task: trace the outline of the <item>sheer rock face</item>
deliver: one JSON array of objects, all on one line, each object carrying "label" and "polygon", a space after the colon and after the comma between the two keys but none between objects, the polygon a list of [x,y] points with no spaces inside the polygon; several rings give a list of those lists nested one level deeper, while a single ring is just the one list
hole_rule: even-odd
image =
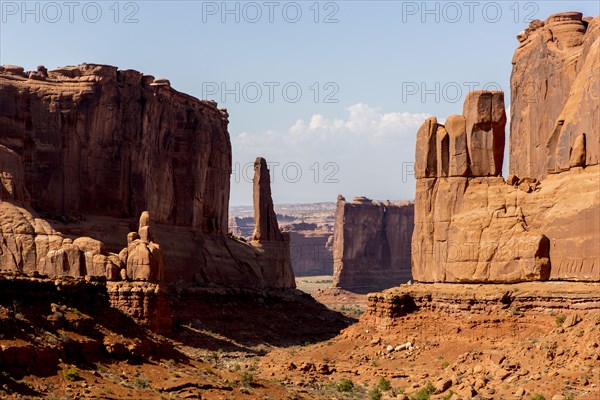
[{"label": "sheer rock face", "polygon": [[101,243],[91,238],[84,237],[74,240],[66,238],[46,221],[40,218],[29,206],[29,196],[24,186],[24,174],[21,158],[13,151],[0,145],[0,176],[2,180],[0,188],[0,269],[30,273],[36,272],[49,274],[53,276],[68,275],[78,277],[89,275],[104,276],[111,280],[121,267],[117,256],[107,252]]},{"label": "sheer rock face", "polygon": [[[28,73],[18,66],[0,66],[0,222],[2,226],[2,268],[29,272],[36,271],[50,275],[105,276],[110,280],[133,279],[157,281],[193,280],[199,283],[241,287],[292,287],[294,280],[284,267],[289,264],[289,246],[284,237],[255,244],[240,243],[227,237],[229,182],[231,171],[231,147],[227,130],[228,114],[209,101],[201,101],[172,89],[169,82],[129,70],[123,71],[111,66],[85,64],[48,71],[44,68]],[[141,215],[138,231],[129,234]],[[37,213],[59,219],[40,219]]]},{"label": "sheer rock face", "polygon": [[0,142],[22,156],[25,173],[25,185],[32,196],[32,207],[54,215],[93,214],[135,218],[147,209],[158,223],[184,225],[204,233],[227,233],[227,205],[231,167],[231,150],[227,128],[227,112],[218,110],[213,103],[200,101],[163,85],[154,84],[154,78],[131,70],[122,71],[110,66],[85,64],[75,67],[67,67],[49,71],[47,78],[29,79],[13,69],[0,71]]},{"label": "sheer rock face", "polygon": [[255,227],[253,237],[253,241],[267,241],[269,240],[282,241],[282,235],[278,225],[276,216],[273,205],[270,186],[270,175],[265,158],[258,157],[254,163],[253,193],[254,213]]},{"label": "sheer rock face", "polygon": [[463,113],[465,120],[465,125],[469,162],[470,176],[496,176],[501,174],[504,153],[506,117],[503,92],[493,91],[475,91],[468,94],[464,103]]},{"label": "sheer rock face", "polygon": [[551,16],[544,22],[535,21],[517,37],[521,43],[514,56],[511,84],[510,173],[505,183],[501,176],[505,118],[502,94],[494,92],[475,92],[467,95],[462,116],[449,116],[443,130],[434,118],[427,119],[418,133],[416,159],[427,158],[429,167],[424,174],[416,167],[415,227],[412,242],[412,273],[416,280],[426,282],[512,282],[536,280],[569,280],[600,281],[600,168],[598,164],[600,135],[600,17],[583,19],[580,13],[564,13]]},{"label": "sheer rock face", "polygon": [[578,145],[577,141],[581,134],[586,134],[585,165],[598,165],[600,154],[600,44],[600,17],[582,18],[582,13],[570,12],[552,15],[544,21],[534,21],[518,37],[520,44],[512,59],[511,92],[510,173],[523,177],[542,179],[550,173],[557,173],[571,168],[571,155]]},{"label": "sheer rock face", "polygon": [[24,173],[21,159],[15,152],[4,146],[0,145],[0,201],[20,201],[29,202],[29,196],[24,187]]},{"label": "sheer rock face", "polygon": [[289,233],[282,233],[278,225],[275,211],[274,210],[270,186],[270,174],[268,169],[266,159],[259,157],[255,160],[254,167],[253,190],[255,228],[252,241],[253,246],[263,252],[263,256],[269,261],[265,263],[265,270],[262,272],[270,284],[278,283],[284,287],[295,287],[295,280],[291,262]]},{"label": "sheer rock face", "polygon": [[[436,160],[429,159],[428,164],[437,166],[426,174],[416,174],[415,225],[412,241],[412,273],[416,280],[426,282],[513,282],[537,280],[569,280],[600,281],[600,167],[598,163],[599,130],[598,71],[600,44],[598,37],[598,18],[584,22],[579,13],[565,13],[532,23],[527,31],[518,36],[521,43],[513,60],[510,151],[511,173],[506,181],[501,177],[505,122],[503,96],[496,92],[474,92],[467,95],[462,116],[449,116],[443,130],[434,118],[427,119],[417,134],[417,158],[437,153]],[[532,85],[535,93],[544,93],[534,101],[524,98],[526,84]],[[423,152],[423,142],[433,146]],[[432,131],[436,133],[436,141],[431,140]]]},{"label": "sheer rock face", "polygon": [[411,279],[411,266],[410,246],[413,223],[413,205],[374,202],[363,196],[355,198],[352,202],[346,202],[342,196],[338,200],[335,218],[333,251],[334,257],[334,286],[357,292],[365,292],[381,290],[407,282]]}]

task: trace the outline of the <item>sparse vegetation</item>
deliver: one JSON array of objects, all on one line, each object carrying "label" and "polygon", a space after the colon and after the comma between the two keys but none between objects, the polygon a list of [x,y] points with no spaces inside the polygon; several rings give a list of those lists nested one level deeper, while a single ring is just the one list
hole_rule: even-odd
[{"label": "sparse vegetation", "polygon": [[150,387],[150,382],[147,378],[139,377],[135,379],[135,386],[139,388],[146,389]]},{"label": "sparse vegetation", "polygon": [[374,387],[373,389],[369,391],[368,395],[370,400],[381,400],[382,396],[382,392],[381,391],[378,387]]},{"label": "sparse vegetation", "polygon": [[532,395],[530,398],[530,400],[545,400],[545,397],[541,394],[537,393],[539,394]]},{"label": "sparse vegetation", "polygon": [[67,380],[72,381],[76,381],[81,379],[81,377],[77,371],[78,370],[76,370],[72,368],[68,368],[70,369],[63,370],[63,375]]},{"label": "sparse vegetation", "polygon": [[254,382],[254,374],[249,371],[243,371],[240,375],[240,379],[241,383],[244,387],[249,387],[250,385],[251,387]]},{"label": "sparse vegetation", "polygon": [[556,324],[559,326],[561,326],[564,322],[566,320],[566,316],[562,315],[560,315],[556,317]]},{"label": "sparse vegetation", "polygon": [[442,364],[442,369],[446,369],[449,365],[449,363],[450,362],[446,361]]},{"label": "sparse vegetation", "polygon": [[397,396],[405,393],[405,387],[401,386],[397,387],[392,389],[392,394],[393,396]]},{"label": "sparse vegetation", "polygon": [[431,395],[435,393],[435,389],[431,382],[428,382],[425,386],[420,389],[414,394],[410,397],[411,399],[412,400],[428,400],[431,396]]},{"label": "sparse vegetation", "polygon": [[342,378],[338,383],[336,387],[336,390],[340,392],[352,392],[354,389],[354,384],[352,380],[347,378]]},{"label": "sparse vegetation", "polygon": [[381,391],[386,391],[391,390],[392,387],[390,381],[383,377],[382,376],[375,387]]},{"label": "sparse vegetation", "polygon": [[455,393],[451,390],[447,392],[442,398],[442,400],[450,400],[454,394]]}]

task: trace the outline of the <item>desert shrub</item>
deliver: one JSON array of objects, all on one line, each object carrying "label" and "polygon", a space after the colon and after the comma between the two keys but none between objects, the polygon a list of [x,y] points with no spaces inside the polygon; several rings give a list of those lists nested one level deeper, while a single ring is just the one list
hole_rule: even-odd
[{"label": "desert shrub", "polygon": [[75,381],[81,379],[81,377],[75,369],[71,368],[65,370],[63,370],[63,374],[66,379],[70,381]]},{"label": "desert shrub", "polygon": [[454,393],[451,389],[449,392],[445,394],[442,398],[442,400],[450,400],[454,394]]},{"label": "desert shrub", "polygon": [[380,391],[387,391],[391,389],[392,387],[390,381],[383,377],[381,377],[376,386]]},{"label": "desert shrub", "polygon": [[530,400],[545,400],[545,397],[541,394],[537,393],[539,394],[536,394],[530,397]]},{"label": "desert shrub", "polygon": [[566,320],[566,316],[562,315],[560,315],[556,317],[556,324],[559,326],[561,326],[564,322]]},{"label": "desert shrub", "polygon": [[150,387],[150,382],[147,378],[139,377],[135,379],[135,385],[139,388],[146,389]]},{"label": "desert shrub", "polygon": [[343,378],[337,383],[336,390],[340,392],[352,392],[354,389],[354,384],[351,379]]},{"label": "desert shrub", "polygon": [[368,395],[370,400],[381,400],[382,396],[382,394],[379,388],[378,387],[374,387],[373,389],[369,391]]},{"label": "desert shrub", "polygon": [[411,396],[411,400],[427,400],[429,399],[431,395],[435,393],[435,387],[430,383],[432,382],[428,382],[425,386],[418,390],[415,394]]},{"label": "desert shrub", "polygon": [[254,374],[248,371],[243,371],[240,375],[242,385],[245,387],[250,386],[254,383]]}]

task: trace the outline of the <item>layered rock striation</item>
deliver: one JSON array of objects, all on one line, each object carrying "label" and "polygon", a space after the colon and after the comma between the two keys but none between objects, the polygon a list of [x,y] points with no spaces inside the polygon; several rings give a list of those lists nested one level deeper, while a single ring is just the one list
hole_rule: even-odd
[{"label": "layered rock striation", "polygon": [[[0,199],[3,245],[3,270],[34,271],[50,275],[105,276],[110,280],[193,281],[202,284],[250,287],[289,287],[294,285],[285,266],[289,264],[289,244],[282,235],[267,238],[268,245],[249,244],[227,238],[228,208],[231,166],[231,146],[227,130],[228,114],[209,101],[201,101],[173,89],[168,81],[129,70],[122,71],[113,66],[86,64],[47,71],[44,67],[29,73],[16,66],[0,66],[0,176],[2,180]],[[258,187],[255,197],[271,196],[268,182]],[[277,221],[271,219],[269,229],[276,227]],[[272,210],[272,202],[264,207]]]},{"label": "layered rock striation", "polygon": [[[600,276],[600,168],[598,164],[599,128],[599,102],[600,88],[596,79],[600,48],[598,29],[600,18],[583,19],[578,12],[550,16],[545,22],[534,21],[525,33],[519,34],[520,45],[513,60],[510,148],[510,174],[505,181],[501,175],[504,150],[504,127],[506,120],[502,92],[471,92],[466,98],[462,115],[450,116],[442,126],[434,117],[426,120],[417,133],[415,221],[412,251],[412,272],[415,279],[424,282],[514,282],[538,280],[565,280],[598,281]],[[544,94],[534,100],[523,98],[526,83]]]},{"label": "layered rock striation", "polygon": [[334,268],[334,286],[357,292],[366,292],[380,290],[399,285],[411,279],[411,237],[413,226],[413,204],[375,202],[365,197],[357,197],[351,202],[347,202],[339,195],[336,209],[333,246]]},{"label": "layered rock striation", "polygon": [[600,91],[600,17],[584,18],[580,12],[568,12],[549,16],[545,21],[534,20],[518,37],[520,44],[512,59],[511,91],[510,172],[520,177],[543,179],[549,174],[562,172],[574,166],[598,165],[600,153],[600,99],[598,95]]}]

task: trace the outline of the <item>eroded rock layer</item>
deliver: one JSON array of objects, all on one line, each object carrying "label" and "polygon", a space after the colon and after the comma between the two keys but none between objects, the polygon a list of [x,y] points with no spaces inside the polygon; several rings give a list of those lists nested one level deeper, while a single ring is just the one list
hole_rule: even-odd
[{"label": "eroded rock layer", "polygon": [[[289,243],[282,235],[269,237],[266,245],[241,243],[227,237],[229,182],[231,171],[231,147],[227,129],[228,115],[213,102],[201,101],[172,89],[168,81],[129,70],[123,71],[111,66],[85,64],[48,71],[41,66],[37,72],[26,72],[18,66],[0,66],[0,221],[2,225],[2,269],[57,275],[84,276],[104,276],[110,280],[186,281],[231,286],[287,287],[295,285],[289,269]],[[255,198],[271,197],[268,180],[255,188]],[[273,214],[272,202],[263,206],[267,215]],[[269,221],[269,229],[278,231],[276,219]]]},{"label": "eroded rock layer", "polygon": [[[520,44],[512,59],[511,92],[510,173],[523,177],[542,179],[549,173],[557,173],[568,169],[572,166],[598,165],[600,154],[600,44],[600,17],[584,18],[577,12],[569,12],[549,16],[545,21],[534,20],[518,37]],[[585,148],[581,143],[585,135]]]},{"label": "eroded rock layer", "polygon": [[357,197],[351,202],[347,202],[339,195],[335,219],[333,252],[334,258],[334,286],[357,292],[367,292],[396,286],[411,279],[410,262],[410,241],[413,225],[413,204],[376,203],[364,197]]},{"label": "eroded rock layer", "polygon": [[[600,45],[598,30],[600,18],[584,19],[577,12],[550,16],[545,23],[535,20],[519,38],[522,43],[513,60],[510,151],[512,173],[505,180],[501,177],[505,122],[503,96],[496,92],[472,92],[466,98],[462,116],[450,116],[443,126],[433,117],[424,122],[417,135],[416,168],[415,228],[412,241],[412,272],[415,279],[424,282],[515,282],[537,280],[566,280],[599,281],[600,274],[600,168],[598,164],[599,126],[599,90],[597,75]],[[532,84],[537,90],[545,86],[544,95],[531,102],[523,98],[524,83]]]}]

